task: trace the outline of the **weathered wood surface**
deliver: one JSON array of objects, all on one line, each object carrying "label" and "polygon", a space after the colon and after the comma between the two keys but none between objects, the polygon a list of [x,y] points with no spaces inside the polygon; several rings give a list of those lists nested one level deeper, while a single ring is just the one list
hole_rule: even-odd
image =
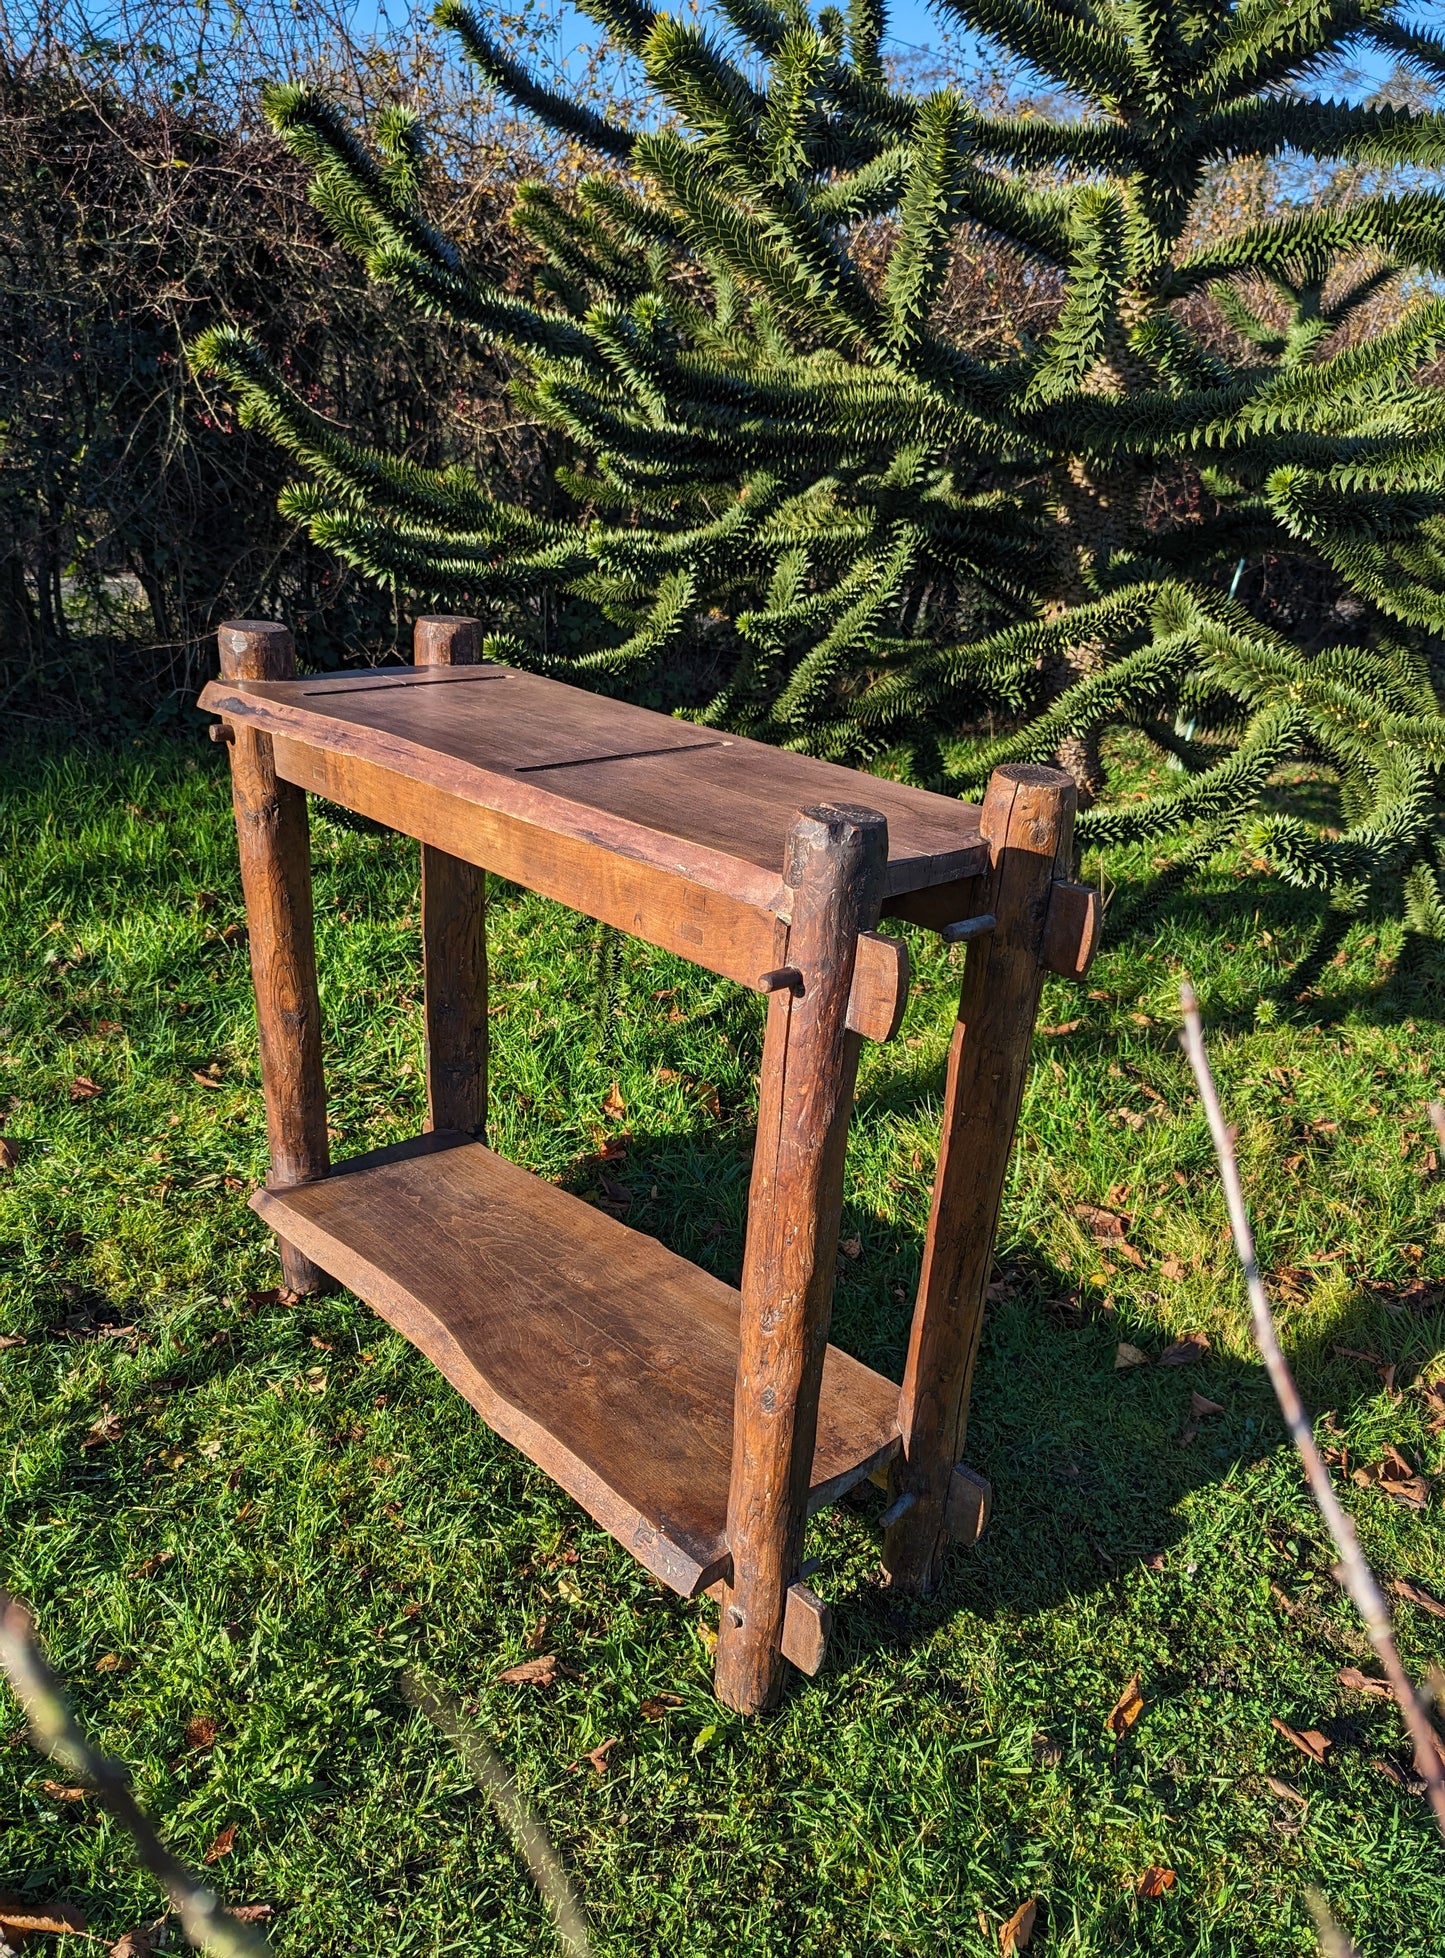
[{"label": "weathered wood surface", "polygon": [[727,1538],[734,1562],[720,1617],[715,1689],[725,1704],[746,1712],[772,1704],[782,1684],[782,1633],[787,1588],[798,1579],[819,1391],[831,1309],[841,1209],[843,1161],[857,1069],[860,1036],[847,1026],[859,935],[876,924],[888,857],[888,827],[881,813],[824,806],[803,811],[792,828],[783,878],[791,893],[790,961],[806,975],[801,998],[784,988],[769,997],[745,1254]]},{"label": "weathered wood surface", "polygon": [[[240,688],[214,684],[201,696],[202,706],[337,755],[355,758],[459,800],[461,811],[488,810],[697,883],[706,890],[766,908],[779,901],[778,848],[800,806],[858,800],[861,781],[856,771],[720,733],[493,663],[470,667],[383,670]],[[975,877],[987,866],[975,806],[882,778],[868,777],[865,799],[888,820],[890,839],[885,898]]]},{"label": "weathered wood surface", "polygon": [[907,1004],[911,966],[907,945],[902,939],[870,931],[859,934],[847,1019],[848,1028],[873,1042],[885,1042],[897,1035]]},{"label": "weathered wood surface", "polygon": [[1061,879],[1053,883],[1041,950],[1041,961],[1045,968],[1066,977],[1078,979],[1086,975],[1098,949],[1102,920],[1101,892],[1095,887]]},{"label": "weathered wood surface", "polygon": [[[324,1179],[286,1192],[258,1192],[252,1204],[268,1222],[359,1295],[425,1354],[492,1427],[536,1462],[659,1578],[688,1596],[728,1573],[727,1511],[740,1319],[740,1293],[659,1244],[460,1135],[436,1133],[342,1164]],[[825,1506],[897,1450],[897,1387],[831,1346],[823,1365],[816,1438],[804,1487],[809,1508]]]},{"label": "weathered wood surface", "polygon": [[[315,962],[308,820],[304,793],[276,775],[272,740],[262,729],[240,723],[228,744],[240,867],[245,900],[270,1159],[269,1186],[283,1187],[325,1174],[329,1162],[319,1003]],[[218,629],[221,672],[228,682],[287,679],[295,670],[293,641],[284,627],[265,621],[230,621]],[[280,1252],[286,1286],[297,1292],[317,1291],[325,1282],[325,1271],[282,1238]]]},{"label": "weathered wood surface", "polygon": [[890,1488],[919,1499],[885,1534],[884,1559],[895,1586],[908,1593],[930,1588],[949,1540],[947,1517],[951,1478],[963,1451],[969,1393],[1007,1168],[1021,1102],[1044,969],[1042,955],[1054,884],[1069,867],[1076,793],[1070,778],[1058,769],[1015,765],[995,771],[985,797],[981,827],[993,860],[977,909],[995,914],[996,928],[968,943],[958,1014],[948,1060],[941,1143],[900,1406],[905,1451],[893,1471]]},{"label": "weathered wood surface", "polygon": [[[424,1014],[428,1127],[484,1136],[487,1116],[488,1058],[486,915],[486,870],[425,842],[421,846],[421,914],[424,969]],[[414,660],[419,670],[476,665],[480,658],[480,624],[475,619],[428,616],[415,621]]]}]

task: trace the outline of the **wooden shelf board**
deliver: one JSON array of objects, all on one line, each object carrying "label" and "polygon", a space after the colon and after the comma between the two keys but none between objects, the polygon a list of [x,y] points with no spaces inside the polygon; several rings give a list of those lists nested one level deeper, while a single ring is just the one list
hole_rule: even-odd
[{"label": "wooden shelf board", "polygon": [[466,668],[388,669],[275,682],[211,682],[200,705],[305,745],[368,763],[486,809],[595,845],[749,904],[778,906],[784,842],[799,808],[822,803],[867,804],[887,817],[890,841],[887,897],[969,879],[987,867],[977,806],[686,722],[501,665]]},{"label": "wooden shelf board", "polygon": [[[277,1232],[368,1303],[426,1354],[493,1428],[536,1462],[653,1573],[684,1596],[696,1594],[727,1571],[726,1519],[740,1300],[738,1292],[649,1238],[460,1135],[439,1132],[355,1159],[315,1183],[255,1194],[252,1205]],[[898,1452],[898,1387],[830,1345],[825,1363],[810,1507],[822,1507]]]}]

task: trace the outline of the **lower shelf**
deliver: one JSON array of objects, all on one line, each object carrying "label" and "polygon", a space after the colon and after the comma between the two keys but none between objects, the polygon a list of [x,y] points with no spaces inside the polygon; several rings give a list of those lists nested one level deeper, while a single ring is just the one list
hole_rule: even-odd
[{"label": "lower shelf", "polygon": [[[440,1132],[355,1159],[313,1184],[255,1194],[252,1205],[271,1227],[364,1300],[423,1352],[495,1430],[538,1464],[653,1573],[684,1596],[700,1591],[727,1572],[726,1524],[740,1293],[648,1238],[461,1135]],[[898,1388],[831,1345],[826,1351],[810,1507],[823,1507],[898,1452]]]}]

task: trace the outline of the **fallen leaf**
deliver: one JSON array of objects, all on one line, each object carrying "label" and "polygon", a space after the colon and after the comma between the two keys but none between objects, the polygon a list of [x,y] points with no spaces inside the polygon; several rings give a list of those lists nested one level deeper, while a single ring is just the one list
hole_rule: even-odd
[{"label": "fallen leaf", "polygon": [[1056,1767],[1063,1758],[1063,1748],[1059,1742],[1047,1733],[1035,1732],[1032,1738],[1032,1751],[1035,1762],[1042,1767],[1049,1768]]},{"label": "fallen leaf", "polygon": [[276,1907],[265,1903],[228,1907],[228,1914],[237,1920],[244,1923],[264,1921],[274,1916]]},{"label": "fallen leaf", "polygon": [[1186,1275],[1186,1269],[1180,1261],[1172,1257],[1166,1257],[1161,1263],[1160,1267],[1161,1275],[1170,1280],[1177,1282],[1184,1279]]},{"label": "fallen leaf", "polygon": [[225,1084],[218,1072],[210,1071],[192,1070],[192,1077],[198,1084],[211,1089],[221,1089]]},{"label": "fallen leaf", "polygon": [[210,1866],[233,1852],[237,1828],[237,1824],[229,1823],[221,1830],[204,1856],[204,1862]]},{"label": "fallen leaf", "polygon": [[1353,1665],[1340,1668],[1337,1676],[1340,1683],[1349,1690],[1377,1697],[1390,1697],[1391,1691],[1388,1681],[1366,1675]]},{"label": "fallen leaf", "polygon": [[1075,1019],[1066,1022],[1050,1025],[1041,1026],[1037,1030],[1040,1035],[1047,1037],[1061,1037],[1066,1036],[1078,1030],[1084,1023],[1082,1019]]},{"label": "fallen leaf", "polygon": [[1030,1942],[1037,1914],[1037,1900],[1030,1900],[1022,1904],[999,1928],[999,1943],[1001,1958],[1008,1958],[1011,1953],[1025,1949]]},{"label": "fallen leaf", "polygon": [[1423,1509],[1429,1501],[1430,1485],[1426,1478],[1419,1474],[1397,1448],[1387,1443],[1380,1463],[1355,1468],[1352,1478],[1359,1487],[1374,1485],[1393,1500],[1410,1508]]},{"label": "fallen leaf", "polygon": [[96,1665],[96,1671],[103,1674],[121,1670],[126,1664],[124,1657],[118,1653],[110,1652],[101,1656]]},{"label": "fallen leaf", "polygon": [[1114,1212],[1085,1203],[1077,1203],[1072,1207],[1075,1214],[1095,1238],[1118,1239],[1123,1237],[1128,1219]]},{"label": "fallen leaf", "polygon": [[670,1710],[683,1704],[681,1696],[668,1692],[664,1692],[643,1701],[639,1707],[640,1717],[647,1721],[657,1721],[665,1718]]},{"label": "fallen leaf", "polygon": [[1265,1775],[1266,1786],[1278,1797],[1290,1802],[1302,1809],[1308,1808],[1308,1799],[1286,1781],[1273,1775]]},{"label": "fallen leaf", "polygon": [[136,1579],[145,1579],[153,1576],[174,1558],[175,1553],[165,1550],[156,1553],[142,1563],[133,1574]]},{"label": "fallen leaf", "polygon": [[1125,1240],[1121,1239],[1112,1244],[1111,1248],[1114,1254],[1137,1268],[1144,1269],[1146,1261],[1137,1248]]},{"label": "fallen leaf", "polygon": [[856,1237],[841,1240],[840,1247],[841,1252],[851,1260],[855,1261],[861,1258],[863,1249],[861,1238]]},{"label": "fallen leaf", "polygon": [[1109,1715],[1106,1723],[1108,1730],[1118,1738],[1122,1738],[1142,1714],[1145,1703],[1140,1688],[1140,1677],[1136,1674],[1124,1688]]},{"label": "fallen leaf", "polygon": [[1277,1716],[1270,1716],[1272,1727],[1305,1755],[1320,1765],[1324,1764],[1326,1751],[1332,1744],[1331,1740],[1316,1730],[1296,1730]]},{"label": "fallen leaf", "polygon": [[1223,1405],[1214,1402],[1194,1391],[1191,1395],[1191,1413],[1196,1421],[1215,1416],[1223,1415],[1226,1411]]},{"label": "fallen leaf", "polygon": [[523,1642],[526,1649],[530,1652],[537,1652],[544,1641],[548,1623],[545,1613],[534,1626],[526,1634]]},{"label": "fallen leaf", "polygon": [[1133,1012],[1128,1016],[1133,1023],[1143,1026],[1149,1026],[1153,1024],[1151,1016],[1141,1012]]},{"label": "fallen leaf", "polygon": [[324,1339],[314,1333],[308,1336],[309,1344],[317,1350],[330,1352],[334,1350],[334,1343]]},{"label": "fallen leaf", "polygon": [[1192,1364],[1209,1352],[1209,1339],[1201,1333],[1187,1333],[1168,1347],[1160,1354],[1158,1364],[1162,1366],[1176,1367]]},{"label": "fallen leaf", "polygon": [[1394,1594],[1418,1606],[1433,1616],[1445,1618],[1445,1604],[1408,1579],[1399,1578],[1393,1581],[1391,1588]]},{"label": "fallen leaf", "polygon": [[89,1450],[119,1439],[123,1432],[123,1426],[119,1416],[104,1411],[85,1436],[81,1443],[82,1450]]},{"label": "fallen leaf", "polygon": [[198,1715],[192,1717],[187,1723],[184,1731],[187,1742],[191,1747],[204,1750],[212,1747],[217,1737],[217,1724],[214,1718],[206,1715]]},{"label": "fallen leaf", "polygon": [[23,1347],[28,1343],[24,1335],[0,1335],[0,1351]]},{"label": "fallen leaf", "polygon": [[88,1076],[76,1076],[70,1086],[70,1098],[72,1102],[81,1102],[101,1096],[105,1091],[103,1087]]},{"label": "fallen leaf", "polygon": [[1150,1363],[1149,1355],[1138,1347],[1127,1342],[1119,1342],[1116,1347],[1116,1353],[1114,1365],[1116,1371]]},{"label": "fallen leaf", "polygon": [[1373,1769],[1381,1774],[1404,1792],[1417,1796],[1426,1793],[1427,1783],[1415,1770],[1389,1759],[1374,1759],[1370,1764]]},{"label": "fallen leaf", "polygon": [[150,1925],[135,1928],[127,1932],[109,1949],[108,1958],[152,1958],[166,1940],[169,1921],[168,1915],[160,1918]]},{"label": "fallen leaf", "polygon": [[610,1119],[619,1120],[625,1114],[627,1105],[620,1092],[619,1082],[614,1081],[609,1092],[602,1102],[602,1110]]},{"label": "fallen leaf", "polygon": [[619,1742],[620,1737],[614,1737],[601,1743],[587,1754],[586,1758],[598,1775],[607,1773],[609,1755],[611,1751]]},{"label": "fallen leaf", "polygon": [[526,1685],[548,1686],[554,1683],[559,1674],[577,1680],[581,1675],[561,1662],[555,1653],[549,1653],[521,1663],[498,1674],[499,1683]]},{"label": "fallen leaf", "polygon": [[0,1171],[15,1169],[19,1162],[21,1145],[17,1139],[0,1135]]},{"label": "fallen leaf", "polygon": [[69,1786],[47,1779],[42,1782],[42,1792],[52,1800],[67,1803],[81,1802],[88,1798],[91,1791],[83,1786]]},{"label": "fallen leaf", "polygon": [[0,1928],[7,1932],[61,1935],[68,1933],[84,1934],[88,1928],[87,1918],[76,1906],[58,1902],[33,1903],[8,1894],[0,1894]]},{"label": "fallen leaf", "polygon": [[1176,1874],[1170,1867],[1150,1865],[1143,1873],[1138,1882],[1136,1893],[1141,1899],[1156,1900],[1176,1884]]}]

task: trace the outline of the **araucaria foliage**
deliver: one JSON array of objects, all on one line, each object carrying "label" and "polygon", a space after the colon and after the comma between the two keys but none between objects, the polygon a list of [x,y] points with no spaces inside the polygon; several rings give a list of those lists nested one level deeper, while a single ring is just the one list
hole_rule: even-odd
[{"label": "araucaria foliage", "polygon": [[[712,674],[702,717],[785,745],[903,768],[931,784],[969,792],[999,760],[1063,757],[1093,797],[1081,830],[1093,844],[1173,836],[1185,861],[1244,831],[1286,879],[1326,891],[1338,918],[1386,904],[1417,934],[1445,938],[1445,472],[1445,391],[1428,378],[1445,345],[1445,197],[1432,184],[1445,155],[1445,116],[1427,105],[1445,74],[1445,42],[1411,29],[1396,0],[940,0],[970,27],[1058,85],[1059,114],[985,114],[948,90],[920,96],[893,85],[881,56],[883,0],[810,14],[804,0],[721,0],[714,34],[632,0],[585,0],[585,9],[646,73],[655,112],[629,130],[536,83],[456,0],[435,13],[490,85],[599,160],[571,193],[531,186],[514,216],[542,258],[533,300],[484,284],[423,214],[419,125],[399,111],[378,124],[373,152],[315,95],[277,87],[268,100],[274,124],[314,167],[314,198],[377,278],[517,359],[519,402],[572,445],[567,521],[512,508],[467,471],[429,472],[353,444],[286,390],[253,343],[218,329],[197,350],[306,470],[285,506],[348,561],[421,597],[483,612],[504,658],[556,666],[558,600],[595,607],[598,633],[564,668],[612,687]],[[1043,330],[967,346],[945,304],[949,279],[970,251],[1058,286]],[[1269,205],[1251,221],[1208,224],[1222,176],[1287,156],[1334,175],[1338,195]],[[1342,782],[1344,833],[1254,811],[1272,774],[1292,757],[1327,763]],[[1173,792],[1110,807],[1102,736],[1139,729],[1180,764]],[[1351,50],[1394,61],[1424,107],[1324,100],[1310,80]],[[1283,559],[1309,583],[1331,631],[1292,639],[1263,617],[1248,570]]]}]

